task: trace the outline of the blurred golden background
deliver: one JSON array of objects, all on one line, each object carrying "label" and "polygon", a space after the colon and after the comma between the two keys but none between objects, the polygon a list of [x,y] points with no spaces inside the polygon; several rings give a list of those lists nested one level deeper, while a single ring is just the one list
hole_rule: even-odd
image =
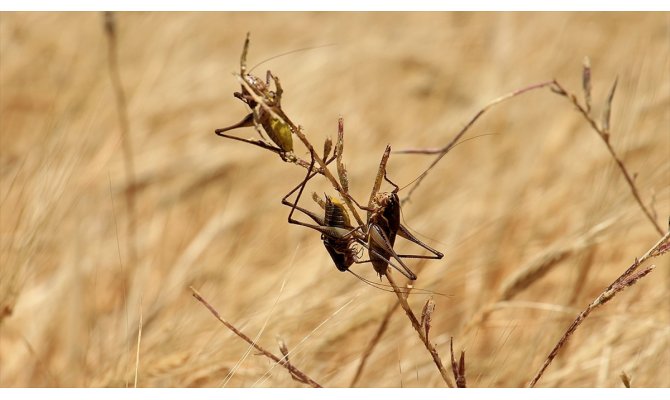
[{"label": "blurred golden background", "polygon": [[[0,15],[1,204],[0,341],[0,387],[123,387],[137,385],[145,387],[302,387],[290,375],[228,331],[190,294],[192,284],[226,319],[278,355],[278,337],[289,346],[291,362],[325,387],[349,387],[364,351],[396,297],[336,271],[316,231],[287,224],[288,210],[279,200],[304,177],[304,171],[261,149],[215,136],[213,130],[238,122],[248,112],[232,94],[240,88],[235,78],[245,34],[251,32],[249,65],[293,50],[328,45],[273,58],[253,71],[262,77],[268,68],[282,79],[284,110],[320,147],[326,137],[336,137],[338,115],[344,116],[346,161],[353,197],[366,200],[386,143],[396,149],[444,146],[488,101],[517,89],[554,78],[581,97],[581,64],[586,55],[592,60],[594,117],[598,120],[611,83],[619,76],[612,111],[612,144],[635,177],[643,201],[652,203],[664,230],[670,213],[670,18],[668,13],[290,13],[115,13],[119,71],[126,97],[136,182],[126,180],[121,134],[108,62],[108,45],[101,13],[4,13]],[[569,102],[545,89],[521,95],[486,112],[465,137],[486,135],[459,145],[436,166],[403,209],[404,222],[423,240],[445,253],[443,260],[407,260],[419,276],[414,286],[439,292],[430,335],[446,363],[451,335],[457,351],[465,349],[469,387],[524,387],[575,316],[660,237],[640,209],[601,140]],[[670,386],[670,265],[668,256],[654,260],[658,269],[591,315],[540,380],[540,387],[620,387],[623,370],[636,386]],[[356,384],[360,387],[444,387],[442,379],[403,313],[397,310]],[[387,172],[402,188],[430,164],[432,156],[391,154]],[[519,293],[501,294],[516,273],[544,261],[549,272]],[[126,197],[131,190],[136,202],[135,235],[129,234]],[[311,181],[307,190],[335,194],[322,178]],[[419,314],[427,295],[413,294],[409,302]],[[357,265],[353,270],[376,281],[370,265]],[[252,127],[232,132],[244,138],[257,137]],[[143,321],[138,365],[136,361],[140,315]],[[414,245],[399,240],[397,249],[416,251]],[[305,195],[302,205],[315,211],[319,208]],[[297,143],[296,154],[308,159],[307,151]]]}]

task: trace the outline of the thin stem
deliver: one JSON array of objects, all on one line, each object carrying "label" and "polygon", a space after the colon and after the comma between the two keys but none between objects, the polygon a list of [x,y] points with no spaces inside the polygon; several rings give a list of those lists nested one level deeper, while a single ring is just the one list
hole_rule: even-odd
[{"label": "thin stem", "polygon": [[129,261],[128,264],[134,269],[137,257],[136,243],[136,222],[135,189],[135,173],[132,143],[130,133],[129,122],[127,110],[127,103],[119,71],[116,28],[116,24],[113,12],[104,12],[104,24],[108,46],[108,69],[114,92],[117,114],[120,127],[126,184],[129,190],[126,190],[126,205],[128,212],[127,232],[128,236],[127,247]]},{"label": "thin stem", "polygon": [[609,301],[619,292],[632,285],[652,271],[656,267],[653,265],[646,268],[638,273],[634,273],[641,264],[648,259],[662,255],[670,250],[669,239],[670,241],[670,230],[649,250],[641,257],[635,260],[631,266],[627,269],[578,315],[559,340],[547,357],[542,365],[528,385],[528,387],[534,387],[542,376],[545,371],[556,357],[561,349],[567,342],[572,335],[593,310]]},{"label": "thin stem", "polygon": [[292,377],[303,383],[308,384],[313,387],[317,388],[321,388],[322,386],[286,360],[286,357],[280,358],[271,353],[260,346],[247,336],[221,317],[217,310],[205,300],[195,288],[190,287],[193,296],[209,310],[212,315],[231,331],[248,343],[262,354],[271,359],[288,370]]},{"label": "thin stem", "polygon": [[609,133],[599,127],[596,122],[589,114],[587,110],[580,104],[575,95],[570,93],[561,86],[558,81],[554,79],[553,84],[557,90],[554,92],[565,98],[573,104],[586,120],[592,128],[595,131],[605,144],[609,153],[616,163],[619,169],[623,175],[631,191],[633,196],[647,218],[652,224],[656,230],[660,235],[664,234],[663,230],[654,217],[652,212],[645,206],[641,198],[632,176],[631,176],[622,160],[616,153],[609,140]]},{"label": "thin stem", "polygon": [[139,322],[137,342],[136,360],[135,371],[134,387],[137,388],[138,379],[139,371],[140,357],[141,339],[143,323],[143,317],[141,301],[140,302],[140,309]]},{"label": "thin stem", "polygon": [[366,226],[350,200],[347,193],[329,170],[324,160],[320,157],[299,126],[295,125],[285,114],[280,115],[271,107],[267,105],[262,97],[257,95],[241,76],[235,74],[243,87],[247,90],[254,100],[269,113],[273,117],[288,124],[292,131],[302,142],[305,145],[321,168],[320,172],[330,181],[333,186],[342,196],[343,200],[360,226]]},{"label": "thin stem", "polygon": [[437,150],[437,155],[433,161],[429,166],[417,179],[402,201],[403,204],[408,201],[413,193],[428,174],[443,157],[457,144],[459,140],[469,129],[488,109],[509,99],[531,91],[552,85],[555,81],[547,81],[528,86],[509,93],[497,98],[490,102],[477,112],[472,118],[452,139],[447,145]]},{"label": "thin stem", "polygon": [[420,338],[426,348],[429,352],[443,379],[449,388],[453,388],[454,385],[434,345],[430,342],[420,324],[399,288],[389,273],[386,272],[385,276],[393,288],[401,306],[404,309],[407,316]]},{"label": "thin stem", "polygon": [[350,387],[355,387],[362,374],[368,360],[374,349],[379,343],[381,338],[386,331],[391,317],[400,306],[400,302],[396,302],[386,313],[383,318],[374,335],[368,344],[362,356],[355,374],[350,384]]}]

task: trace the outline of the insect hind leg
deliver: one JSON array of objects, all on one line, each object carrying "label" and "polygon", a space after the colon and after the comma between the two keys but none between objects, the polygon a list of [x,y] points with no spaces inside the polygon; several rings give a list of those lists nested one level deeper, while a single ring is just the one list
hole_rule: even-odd
[{"label": "insect hind leg", "polygon": [[409,241],[414,243],[428,251],[433,254],[431,255],[402,254],[397,255],[400,257],[406,258],[421,259],[443,259],[444,254],[435,249],[434,249],[414,236],[406,227],[401,224],[398,230],[398,235]]}]

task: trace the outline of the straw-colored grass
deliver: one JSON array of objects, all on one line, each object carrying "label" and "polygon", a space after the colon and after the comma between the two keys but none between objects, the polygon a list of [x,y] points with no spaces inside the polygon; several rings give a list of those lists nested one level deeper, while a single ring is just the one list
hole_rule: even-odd
[{"label": "straw-colored grass", "polygon": [[[641,200],[656,213],[658,224],[666,230],[670,208],[670,20],[667,13],[238,13],[116,13],[118,71],[126,99],[134,179],[127,179],[124,145],[108,63],[108,43],[101,13],[3,13],[0,18],[0,386],[171,387],[302,387],[306,385],[225,328],[191,293],[190,285],[226,320],[263,348],[325,387],[349,387],[364,360],[357,387],[445,387],[443,378],[392,293],[380,291],[336,270],[315,231],[287,224],[288,211],[279,200],[304,177],[305,171],[262,149],[215,136],[213,130],[239,121],[247,111],[231,94],[238,89],[239,57],[246,31],[251,31],[250,66],[277,54],[306,47],[336,44],[275,58],[253,71],[261,77],[268,68],[282,79],[284,111],[303,128],[318,151],[326,136],[336,137],[338,115],[344,117],[349,188],[356,199],[367,199],[385,146],[390,143],[394,149],[443,147],[487,102],[528,85],[556,78],[566,90],[580,95],[582,60],[591,57],[592,114],[598,122],[615,77],[618,84],[612,105],[609,142],[632,175]],[[414,286],[450,295],[434,297],[429,337],[449,370],[451,336],[456,360],[464,348],[467,387],[525,387],[573,320],[660,238],[601,139],[570,102],[545,88],[520,95],[494,107],[472,125],[465,138],[488,134],[455,147],[433,168],[403,208],[404,223],[446,256],[441,260],[408,260],[419,277]],[[538,382],[539,387],[623,387],[622,376],[633,387],[670,386],[670,257],[654,258],[655,269],[591,313],[573,334]],[[435,156],[391,154],[388,175],[403,187],[423,171]],[[414,290],[407,300],[419,318],[427,297]],[[311,180],[307,190],[334,194],[330,184],[321,177]],[[370,266],[352,267],[369,279],[378,279]],[[248,127],[231,133],[250,138],[257,134]],[[405,253],[416,248],[400,239],[396,247]],[[316,211],[320,208],[304,195],[304,206]],[[296,137],[297,155],[310,158]],[[127,210],[130,192],[134,211]]]}]

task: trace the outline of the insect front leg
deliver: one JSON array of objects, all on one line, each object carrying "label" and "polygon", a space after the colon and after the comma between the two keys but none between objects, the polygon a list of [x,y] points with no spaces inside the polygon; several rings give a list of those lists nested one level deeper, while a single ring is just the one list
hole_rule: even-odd
[{"label": "insect front leg", "polygon": [[266,83],[269,87],[271,78],[274,82],[275,86],[274,100],[274,104],[279,108],[281,108],[281,99],[283,92],[283,90],[278,77],[272,74],[270,70],[269,69],[266,73]]}]

